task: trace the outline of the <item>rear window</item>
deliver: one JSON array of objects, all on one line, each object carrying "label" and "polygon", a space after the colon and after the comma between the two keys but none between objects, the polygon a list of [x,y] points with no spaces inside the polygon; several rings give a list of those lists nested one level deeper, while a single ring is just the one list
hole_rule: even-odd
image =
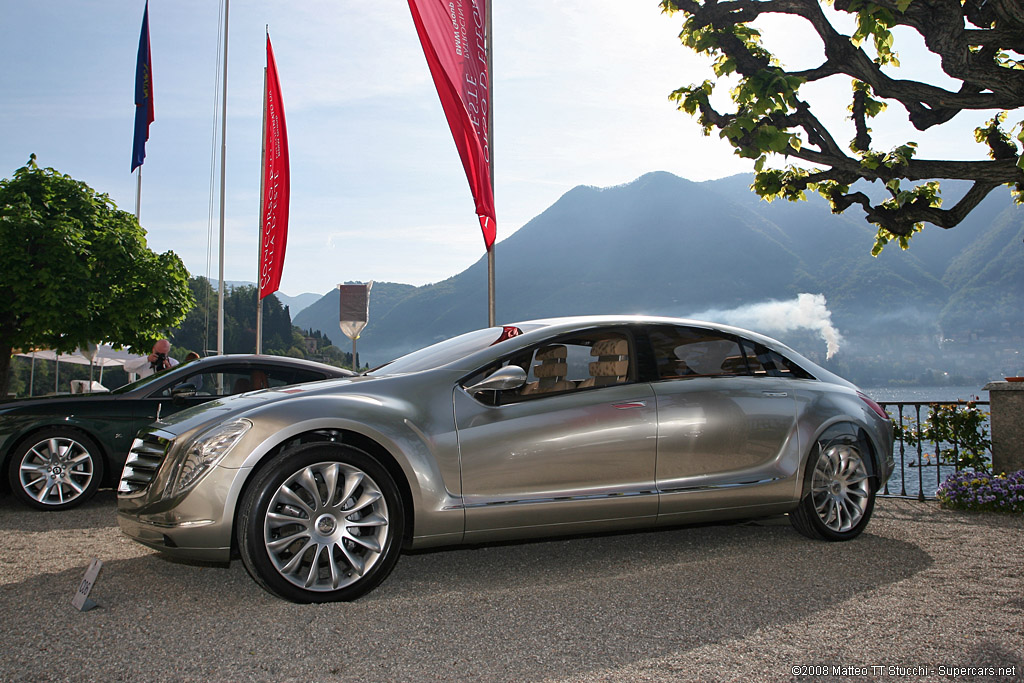
[{"label": "rear window", "polygon": [[667,327],[652,329],[650,337],[655,354],[659,377],[664,380],[696,376],[749,375],[744,353],[735,338],[724,336],[714,331],[687,327]]},{"label": "rear window", "polygon": [[802,379],[814,379],[811,375],[797,365],[780,354],[756,342],[716,331],[693,327],[676,326],[653,328],[650,335],[660,379],[679,379],[688,377],[741,376],[788,377]]}]

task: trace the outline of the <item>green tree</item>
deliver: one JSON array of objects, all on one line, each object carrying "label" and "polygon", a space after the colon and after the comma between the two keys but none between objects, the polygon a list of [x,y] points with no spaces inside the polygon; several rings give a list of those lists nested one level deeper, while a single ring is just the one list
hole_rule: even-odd
[{"label": "green tree", "polygon": [[209,350],[215,349],[216,343],[217,309],[217,294],[206,277],[189,277],[188,285],[196,304],[189,311],[178,327],[167,336],[173,342],[172,353],[183,357],[190,351],[195,351],[204,357]]},{"label": "green tree", "polygon": [[187,286],[188,273],[179,257],[172,252],[157,255],[146,247],[145,233],[133,215],[118,209],[107,195],[97,193],[87,185],[51,168],[40,169],[33,154],[26,166],[16,170],[12,178],[0,180],[0,320],[0,396],[6,396],[12,350],[40,347],[70,352],[93,341],[148,351],[153,341],[181,320],[194,302]]},{"label": "green tree", "polygon": [[[997,186],[1009,185],[1018,204],[1024,201],[1024,164],[1017,143],[1024,141],[1022,122],[1007,116],[1024,105],[1024,8],[1015,0],[661,0],[663,12],[680,12],[686,17],[680,37],[685,46],[714,59],[715,80],[680,88],[670,96],[682,110],[698,116],[706,135],[716,128],[741,157],[754,159],[756,174],[752,189],[764,199],[803,200],[805,190],[816,191],[830,201],[834,213],[841,213],[854,204],[861,206],[868,221],[878,226],[875,255],[892,239],[907,249],[909,239],[927,223],[952,229]],[[911,140],[890,150],[873,149],[870,122],[891,104],[902,106],[912,126],[921,131],[946,123],[962,111],[996,112],[989,121],[975,130],[975,141],[982,143],[988,158],[969,161],[917,159],[917,144]],[[801,17],[823,46],[823,62],[812,69],[788,71],[761,42],[761,33],[750,24],[765,13]],[[842,74],[852,79],[849,110],[856,134],[845,150],[801,95],[801,86]],[[942,71],[960,84],[957,90],[893,76],[900,64],[891,29],[898,26],[914,29],[940,61]],[[971,189],[950,209],[941,208],[939,179],[971,180]],[[713,92],[725,79],[736,86],[729,93],[735,112],[720,113],[712,103]],[[882,182],[889,196],[879,203],[850,187],[858,180]],[[837,29],[824,8],[826,4],[853,18],[855,27],[848,36]],[[766,168],[766,161],[775,154],[813,164],[812,168],[790,165],[783,169]]]},{"label": "green tree", "polygon": [[[234,286],[225,297],[225,320],[230,320],[232,324],[225,323],[225,351],[231,353],[254,353],[256,345],[257,309],[257,288],[253,285]],[[292,345],[292,327],[289,309],[282,305],[274,293],[263,299],[263,353],[284,355]]]},{"label": "green tree", "polygon": [[[183,354],[190,350],[203,354],[216,346],[216,336],[218,297],[216,291],[204,276],[189,278],[189,288],[197,303],[170,337],[176,352]],[[224,307],[224,353],[255,353],[257,313],[257,290],[252,284],[226,288]],[[274,293],[264,298],[263,323],[263,351],[268,354],[290,355],[289,350],[293,345],[293,328],[288,307],[283,306]]]}]

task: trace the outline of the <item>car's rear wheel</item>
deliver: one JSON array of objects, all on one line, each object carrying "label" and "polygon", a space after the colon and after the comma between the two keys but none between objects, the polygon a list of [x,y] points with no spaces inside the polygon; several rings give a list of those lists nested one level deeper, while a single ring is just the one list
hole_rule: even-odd
[{"label": "car's rear wheel", "polygon": [[354,600],[376,587],[391,571],[399,556],[405,518],[397,487],[387,470],[364,451],[340,444],[316,443],[289,449],[276,456],[259,474],[245,493],[240,506],[236,533],[241,556],[249,573],[263,588],[282,598],[303,603]]},{"label": "car's rear wheel", "polygon": [[875,488],[872,481],[871,461],[860,443],[851,438],[839,438],[817,444],[808,465],[810,471],[804,495],[797,508],[789,514],[792,525],[801,533],[811,538],[833,541],[850,540],[861,533],[869,521],[875,503]]},{"label": "car's rear wheel", "polygon": [[17,498],[29,506],[44,510],[65,510],[84,503],[94,495],[103,478],[104,462],[98,445],[88,436],[74,429],[55,427],[38,432],[23,440],[14,450],[8,464],[8,478],[12,491]]}]

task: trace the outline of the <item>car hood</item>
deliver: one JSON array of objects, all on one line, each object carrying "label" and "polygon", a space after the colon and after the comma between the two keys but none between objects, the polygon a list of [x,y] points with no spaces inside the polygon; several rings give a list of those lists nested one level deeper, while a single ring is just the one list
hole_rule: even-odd
[{"label": "car hood", "polygon": [[17,399],[11,399],[0,403],[0,415],[7,414],[66,411],[68,407],[72,407],[88,403],[112,401],[118,400],[121,396],[101,393],[94,394],[84,394],[72,396],[58,396],[36,397]]},{"label": "car hood", "polygon": [[384,381],[384,378],[364,376],[345,377],[255,391],[217,399],[173,414],[162,420],[153,423],[152,427],[177,435],[200,428],[210,423],[218,423],[241,416],[253,409],[266,407],[271,404],[290,399],[328,395],[358,396],[368,384]]}]

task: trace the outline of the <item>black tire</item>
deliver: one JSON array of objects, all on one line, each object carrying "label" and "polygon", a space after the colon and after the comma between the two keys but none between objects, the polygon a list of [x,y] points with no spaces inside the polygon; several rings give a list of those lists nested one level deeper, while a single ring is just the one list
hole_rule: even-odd
[{"label": "black tire", "polygon": [[874,507],[876,487],[872,460],[866,448],[853,437],[840,437],[816,443],[808,460],[802,498],[797,507],[789,513],[791,525],[803,535],[816,540],[837,541],[848,541],[858,536],[868,524]]},{"label": "black tire", "polygon": [[102,482],[105,469],[104,458],[97,443],[87,435],[75,429],[63,427],[52,427],[37,432],[22,440],[12,452],[8,462],[8,482],[15,497],[24,504],[42,510],[58,511],[76,507],[93,497]]},{"label": "black tire", "polygon": [[388,471],[367,453],[347,445],[328,443],[305,444],[278,454],[260,471],[241,499],[235,534],[243,563],[254,580],[270,593],[293,602],[310,603],[356,600],[380,584],[392,570],[400,554],[405,515],[398,489]]}]

